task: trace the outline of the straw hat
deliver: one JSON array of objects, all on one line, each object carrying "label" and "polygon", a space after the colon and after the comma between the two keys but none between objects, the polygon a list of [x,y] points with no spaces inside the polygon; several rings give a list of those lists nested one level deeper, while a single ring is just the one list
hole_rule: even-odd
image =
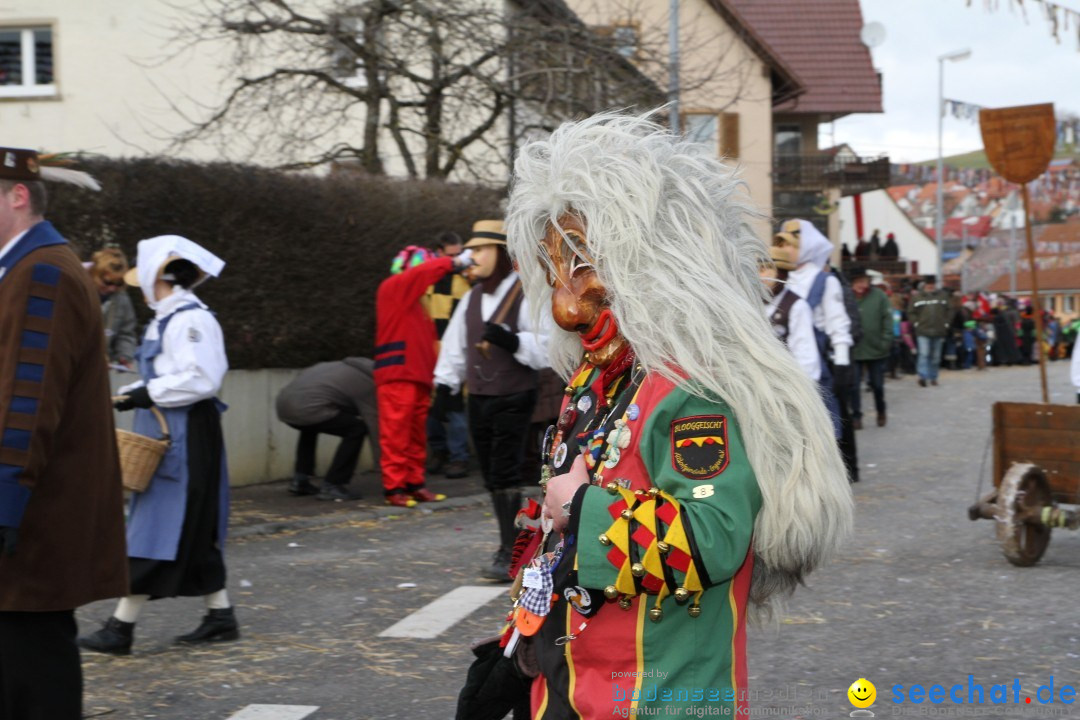
[{"label": "straw hat", "polygon": [[504,220],[481,220],[474,224],[470,238],[463,248],[467,249],[495,245],[507,246],[507,239]]}]

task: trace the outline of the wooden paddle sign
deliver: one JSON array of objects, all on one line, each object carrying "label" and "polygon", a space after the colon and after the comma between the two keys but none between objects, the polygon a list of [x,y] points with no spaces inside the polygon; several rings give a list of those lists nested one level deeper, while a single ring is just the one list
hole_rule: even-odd
[{"label": "wooden paddle sign", "polygon": [[1044,173],[1053,156],[1056,137],[1056,132],[1053,103],[981,110],[979,116],[981,132],[987,157],[996,172],[1008,181],[1019,184],[1030,182]]},{"label": "wooden paddle sign", "polygon": [[987,157],[994,169],[1006,180],[1020,185],[1025,216],[1024,225],[1032,283],[1031,298],[1035,319],[1038,354],[1043,403],[1049,402],[1045,360],[1041,340],[1044,336],[1035,249],[1032,238],[1030,200],[1027,184],[1045,172],[1053,156],[1056,138],[1056,132],[1053,103],[980,110],[980,126]]}]

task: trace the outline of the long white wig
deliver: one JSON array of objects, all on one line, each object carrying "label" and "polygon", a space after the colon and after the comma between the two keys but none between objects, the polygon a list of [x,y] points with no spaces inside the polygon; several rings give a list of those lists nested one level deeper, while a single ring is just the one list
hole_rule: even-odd
[{"label": "long white wig", "polygon": [[[551,297],[540,242],[549,224],[569,212],[586,221],[586,246],[620,329],[646,370],[659,374],[701,396],[723,398],[735,413],[763,499],[753,535],[755,566],[750,595],[759,617],[769,614],[771,596],[787,594],[837,549],[852,528],[853,503],[845,469],[832,434],[832,425],[818,391],[772,331],[764,312],[765,289],[759,278],[759,264],[768,257],[767,248],[747,224],[755,216],[736,172],[715,158],[713,149],[680,140],[647,118],[608,113],[559,127],[548,139],[525,144],[517,158],[507,215],[509,251],[517,262],[530,305],[538,314],[549,312]],[[565,379],[580,364],[583,352],[578,335],[553,327],[550,342],[552,366]]]}]

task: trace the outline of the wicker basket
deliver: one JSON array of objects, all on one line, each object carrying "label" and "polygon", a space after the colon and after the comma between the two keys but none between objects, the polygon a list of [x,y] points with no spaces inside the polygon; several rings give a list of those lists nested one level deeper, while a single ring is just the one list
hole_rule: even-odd
[{"label": "wicker basket", "polygon": [[161,461],[172,443],[167,424],[163,415],[156,407],[149,408],[161,425],[162,439],[155,439],[136,433],[120,429],[116,431],[119,450],[123,487],[134,492],[142,492],[146,490]]}]

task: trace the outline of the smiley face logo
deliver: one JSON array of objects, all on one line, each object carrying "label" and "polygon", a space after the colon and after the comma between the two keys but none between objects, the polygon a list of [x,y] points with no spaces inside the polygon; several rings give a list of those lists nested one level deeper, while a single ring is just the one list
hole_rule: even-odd
[{"label": "smiley face logo", "polygon": [[848,698],[852,705],[858,708],[867,708],[871,706],[876,699],[876,689],[874,685],[864,678],[859,678],[848,688]]}]

